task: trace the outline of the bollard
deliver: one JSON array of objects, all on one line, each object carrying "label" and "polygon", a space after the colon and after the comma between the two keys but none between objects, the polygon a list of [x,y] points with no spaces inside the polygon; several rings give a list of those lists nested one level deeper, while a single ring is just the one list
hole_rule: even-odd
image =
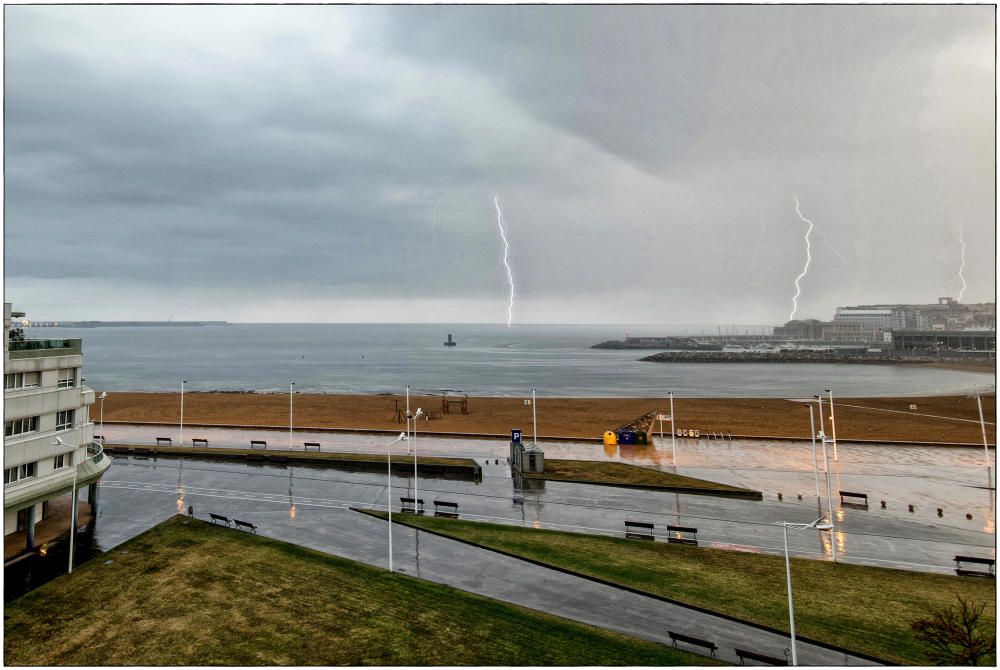
[{"label": "bollard", "polygon": [[914,506],[911,504],[909,504],[908,507],[909,512],[914,512]]},{"label": "bollard", "polygon": [[885,500],[882,500],[881,503],[881,507],[882,509],[886,509],[886,505],[887,505]]}]

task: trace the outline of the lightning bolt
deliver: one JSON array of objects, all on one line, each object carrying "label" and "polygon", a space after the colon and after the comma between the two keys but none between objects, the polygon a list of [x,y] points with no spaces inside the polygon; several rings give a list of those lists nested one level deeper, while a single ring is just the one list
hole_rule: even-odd
[{"label": "lightning bolt", "polygon": [[801,220],[809,225],[808,230],[805,235],[806,249],[807,260],[801,273],[796,277],[795,282],[796,292],[793,298],[793,309],[788,320],[793,320],[798,308],[798,299],[801,294],[800,284],[799,283],[802,278],[806,276],[812,259],[811,254],[811,245],[809,237],[814,227],[813,223],[802,215],[797,197],[793,195],[796,212]]},{"label": "lightning bolt", "polygon": [[961,302],[963,295],[967,288],[967,284],[964,275],[964,271],[966,263],[965,257],[966,247],[963,235],[963,227],[960,223],[958,234],[959,241],[961,245],[961,264],[958,271],[958,276],[962,283],[962,287],[957,298],[958,302]]},{"label": "lightning bolt", "polygon": [[507,326],[511,327],[513,305],[515,293],[514,283],[511,269],[508,260],[509,244],[505,232],[505,222],[498,200],[498,196],[494,196],[494,202],[497,212],[497,220],[502,240],[504,244],[503,263],[506,268],[509,286],[510,288],[507,321]]},{"label": "lightning bolt", "polygon": [[837,256],[838,256],[843,263],[846,269],[850,272],[851,266],[847,259],[838,249],[833,246],[828,237],[823,231],[822,229],[817,229],[817,231],[827,248]]}]

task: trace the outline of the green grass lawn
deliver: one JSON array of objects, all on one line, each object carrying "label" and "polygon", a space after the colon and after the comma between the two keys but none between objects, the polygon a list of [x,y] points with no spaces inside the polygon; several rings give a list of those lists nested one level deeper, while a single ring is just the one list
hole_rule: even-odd
[{"label": "green grass lawn", "polygon": [[5,612],[4,662],[9,665],[551,665],[705,665],[710,659],[629,637],[285,543],[177,516],[7,605]]},{"label": "green grass lawn", "polygon": [[657,489],[701,489],[709,491],[748,494],[756,493],[749,490],[715,482],[693,478],[624,463],[600,461],[545,459],[545,473],[525,473],[526,478],[594,483],[615,485],[619,484]]},{"label": "green grass lawn", "polygon": [[[784,556],[758,554],[449,519],[395,515],[394,521],[426,529],[572,571],[778,629],[789,630]],[[954,605],[956,595],[990,603],[986,613],[990,630],[996,626],[995,581],[795,558],[791,559],[797,634],[905,665],[929,663],[909,627],[912,621],[923,618],[934,608]]]}]

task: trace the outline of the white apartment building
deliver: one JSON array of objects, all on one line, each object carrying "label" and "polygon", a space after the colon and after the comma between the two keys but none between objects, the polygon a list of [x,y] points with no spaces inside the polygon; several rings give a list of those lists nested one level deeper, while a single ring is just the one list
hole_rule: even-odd
[{"label": "white apartment building", "polygon": [[73,491],[75,473],[76,492],[89,486],[88,497],[93,507],[97,501],[97,482],[110,465],[110,459],[103,454],[102,446],[93,442],[93,424],[89,418],[89,406],[94,403],[94,392],[82,384],[82,344],[80,339],[25,340],[18,329],[11,330],[11,318],[24,315],[11,311],[11,303],[4,303],[4,415],[5,427],[3,456],[4,478],[4,524],[5,546],[10,534],[21,531],[26,532],[25,549],[33,549],[35,525],[48,517],[48,501]]}]

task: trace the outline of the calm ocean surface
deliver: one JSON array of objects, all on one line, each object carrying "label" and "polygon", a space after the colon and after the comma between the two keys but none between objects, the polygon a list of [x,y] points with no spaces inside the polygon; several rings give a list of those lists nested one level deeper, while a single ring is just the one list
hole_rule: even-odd
[{"label": "calm ocean surface", "polygon": [[[593,397],[662,397],[669,389],[682,396],[747,396],[802,397],[830,388],[841,396],[947,394],[994,382],[992,375],[932,369],[867,365],[759,364],[663,364],[638,362],[641,357],[655,352],[595,350],[589,346],[608,339],[621,339],[625,329],[620,326],[559,326],[324,324],[235,324],[223,326],[140,328],[32,328],[25,334],[32,338],[83,338],[85,384],[99,391],[176,391],[184,378],[189,391],[226,390],[286,391],[293,379],[298,391],[341,394],[400,392],[407,383],[414,393],[437,393],[445,389],[477,395],[524,396],[534,386],[542,396]],[[642,327],[642,335],[682,334],[682,329]],[[458,343],[456,347],[442,346],[449,331]]]}]

